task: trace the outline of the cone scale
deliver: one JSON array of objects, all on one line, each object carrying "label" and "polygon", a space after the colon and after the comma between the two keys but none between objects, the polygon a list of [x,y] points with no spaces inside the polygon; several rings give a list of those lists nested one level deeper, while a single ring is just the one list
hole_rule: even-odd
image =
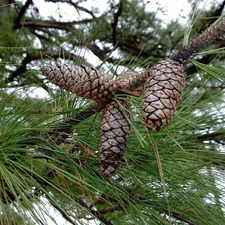
[{"label": "cone scale", "polygon": [[107,104],[104,110],[101,118],[100,129],[100,150],[99,154],[100,160],[100,168],[104,175],[108,177],[114,173],[118,166],[122,158],[126,147],[126,143],[129,137],[130,131],[130,126],[129,122],[127,118],[129,118],[129,113],[126,111],[130,108],[126,101],[120,101],[120,103],[124,108],[123,112],[117,101],[113,100]]},{"label": "cone scale", "polygon": [[76,66],[63,64],[61,65],[50,65],[42,67],[42,73],[48,77],[52,83],[60,87],[61,88],[76,94],[86,99],[91,99],[97,102],[104,102],[112,98],[113,95],[118,88],[116,83],[111,76],[102,72],[91,67],[85,66]]},{"label": "cone scale", "polygon": [[142,105],[142,111],[145,122],[150,130],[155,130],[159,131],[161,126],[167,126],[169,122],[172,118],[177,107],[182,98],[182,94],[185,87],[185,81],[186,75],[183,67],[177,62],[171,59],[167,58],[167,59],[163,60],[151,69],[151,76],[146,80],[144,93]]},{"label": "cone scale", "polygon": [[142,112],[145,122],[150,130],[155,130],[159,131],[161,126],[167,126],[169,121],[173,116],[178,104],[181,100],[183,91],[185,86],[185,81],[186,75],[182,66],[176,61],[167,58],[159,63],[150,70],[147,70],[140,75],[130,72],[121,75],[114,81],[111,76],[91,67],[85,66],[54,65],[44,66],[41,72],[48,77],[52,83],[62,88],[86,99],[91,99],[101,104],[102,102],[105,106],[101,117],[100,128],[100,147],[99,151],[100,169],[105,176],[109,177],[114,173],[122,159],[130,133],[129,114],[129,104],[124,100],[114,100],[113,98],[120,90],[124,90],[133,93],[133,90],[144,90],[142,105]]}]

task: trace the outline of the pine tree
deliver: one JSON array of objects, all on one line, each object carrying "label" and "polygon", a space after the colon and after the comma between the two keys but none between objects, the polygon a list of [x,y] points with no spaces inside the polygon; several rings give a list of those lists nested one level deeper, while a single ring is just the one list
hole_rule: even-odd
[{"label": "pine tree", "polygon": [[[194,9],[189,16],[190,20],[186,28],[177,21],[166,21],[167,26],[163,26],[164,21],[158,18],[156,12],[147,11],[147,3],[140,0],[109,1],[103,13],[99,12],[97,7],[92,9],[84,5],[85,1],[45,1],[44,7],[49,8],[57,5],[58,16],[44,18],[36,0],[16,1],[4,0],[0,8],[2,19],[0,23],[1,32],[0,39],[1,46],[0,57],[1,62],[0,105],[0,166],[1,224],[49,224],[44,220],[47,216],[54,224],[62,224],[61,217],[70,224],[107,224],[224,224],[224,208],[224,112],[223,108],[224,94],[224,23],[223,16],[224,2],[219,1],[208,9]],[[73,10],[68,21],[61,17],[65,4]],[[99,64],[94,63],[93,54],[100,60]],[[167,104],[168,100],[171,108],[168,115]],[[196,1],[189,1],[192,5],[196,6]],[[167,84],[174,86],[168,90]],[[40,97],[44,90],[45,98]],[[149,112],[149,106],[155,109]],[[79,15],[75,20],[72,15]],[[157,120],[152,119],[152,115],[156,116]],[[163,108],[159,114],[159,106]],[[164,8],[158,8],[164,13]],[[59,215],[53,215],[54,210]],[[156,101],[161,104],[154,105]]]}]

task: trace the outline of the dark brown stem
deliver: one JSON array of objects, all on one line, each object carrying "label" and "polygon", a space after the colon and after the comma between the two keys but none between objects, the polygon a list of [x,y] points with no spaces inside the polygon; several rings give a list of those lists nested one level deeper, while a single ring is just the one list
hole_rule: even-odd
[{"label": "dark brown stem", "polygon": [[74,225],[78,223],[75,223],[61,208],[51,200],[49,196],[46,195],[45,197],[46,197],[54,208],[61,213],[62,217],[67,221]]},{"label": "dark brown stem", "polygon": [[117,42],[116,31],[117,26],[120,15],[121,15],[123,6],[122,1],[120,1],[118,5],[118,9],[117,12],[114,13],[114,22],[112,24],[112,30],[113,28],[112,33],[113,45],[115,46]]},{"label": "dark brown stem", "polygon": [[108,60],[106,61],[113,64],[117,62],[118,60],[108,56],[108,51],[107,49],[103,49],[103,50],[98,47],[100,46],[96,46],[98,45],[93,43],[88,43],[87,47],[92,51],[94,55],[95,55],[100,59],[103,61],[106,59]]},{"label": "dark brown stem", "polygon": [[[133,190],[123,186],[119,186],[119,188],[120,188],[128,194],[129,194],[131,198],[133,202],[142,201],[147,205],[157,209],[158,210],[163,213],[167,214],[168,212],[168,208],[156,203],[155,201],[151,201],[147,198],[143,197],[138,193],[135,193],[131,195],[130,194],[133,193]],[[188,218],[184,215],[178,213],[174,211],[172,211],[172,214],[174,218],[184,222],[190,225],[197,225],[199,224],[195,222]]]},{"label": "dark brown stem", "polygon": [[223,34],[225,30],[225,20],[223,20],[217,25],[210,29],[211,30],[206,31],[193,40],[187,45],[185,46],[179,51],[170,57],[172,59],[180,63],[183,63],[188,59],[197,51],[202,48],[208,45]]},{"label": "dark brown stem", "polygon": [[35,21],[27,19],[21,25],[21,26],[30,28],[34,29],[34,28],[38,30],[39,28],[44,29],[42,28],[47,28],[63,30],[70,32],[74,32],[74,30],[73,25],[78,24],[83,24],[93,21],[90,19],[85,19],[81,21],[66,22],[48,21]]},{"label": "dark brown stem", "polygon": [[76,57],[77,59],[82,60],[82,57],[77,56],[71,53],[66,51],[67,50],[62,49],[63,53],[63,54],[60,55],[58,52],[50,51],[45,51],[36,49],[36,52],[38,53],[31,53],[33,54],[27,53],[27,54],[24,58],[21,63],[17,68],[17,69],[10,74],[7,80],[7,82],[11,82],[15,80],[14,79],[23,73],[27,71],[27,65],[32,62],[32,61],[41,59],[46,58],[52,58],[50,59],[57,58],[68,58],[72,56]]},{"label": "dark brown stem", "polygon": [[99,104],[89,108],[89,109],[79,114],[73,116],[58,124],[50,131],[46,133],[43,134],[46,135],[46,134],[52,138],[57,145],[58,145],[65,142],[66,138],[74,131],[74,126],[81,122],[82,121],[92,116],[97,112],[99,112],[104,108],[105,104]]},{"label": "dark brown stem", "polygon": [[26,12],[26,11],[30,5],[30,3],[31,5],[33,1],[31,0],[27,0],[23,7],[21,9],[18,15],[15,20],[14,29],[17,29],[21,27],[21,23],[20,25],[21,20]]},{"label": "dark brown stem", "polygon": [[79,5],[77,4],[79,3],[76,3],[70,0],[46,0],[46,2],[48,2],[59,3],[57,2],[67,3],[73,6],[77,11],[79,10],[84,11],[84,12],[89,14],[90,15],[94,18],[95,18],[95,17],[94,13],[90,10],[89,10],[86,8]]},{"label": "dark brown stem", "polygon": [[114,224],[104,218],[100,213],[99,211],[92,209],[89,207],[83,202],[79,202],[79,204],[80,204],[84,207],[90,210],[91,214],[93,215],[100,220],[103,224],[108,225],[112,225]]}]

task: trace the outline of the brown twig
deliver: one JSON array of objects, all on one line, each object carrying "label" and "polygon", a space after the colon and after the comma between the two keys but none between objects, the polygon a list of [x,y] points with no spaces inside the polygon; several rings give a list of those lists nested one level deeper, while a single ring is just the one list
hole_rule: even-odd
[{"label": "brown twig", "polygon": [[61,213],[62,217],[67,221],[74,225],[78,224],[76,223],[62,210],[58,205],[54,203],[48,195],[45,196],[51,204],[57,211]]},{"label": "brown twig", "polygon": [[59,123],[53,128],[49,132],[43,133],[42,134],[50,136],[58,146],[60,144],[64,142],[65,142],[66,138],[74,131],[74,126],[81,122],[82,121],[92,116],[96,113],[101,111],[104,107],[106,103],[102,103],[104,104],[98,104],[91,107],[85,111],[79,114],[75,115],[70,118],[69,118],[64,121]]},{"label": "brown twig", "polygon": [[22,28],[21,27],[21,23],[20,25],[21,20],[26,12],[26,11],[30,5],[31,4],[33,3],[33,0],[27,0],[26,2],[21,9],[16,18],[14,24],[14,29]]},{"label": "brown twig", "polygon": [[[118,187],[123,193],[124,191],[128,199],[128,200],[122,203],[125,204],[128,208],[130,203],[135,203],[136,205],[138,201],[140,201],[145,204],[145,205],[153,208],[157,210],[161,213],[163,213],[168,215],[168,207],[165,207],[161,204],[159,204],[155,201],[150,201],[148,198],[144,197],[138,193],[134,193],[132,189],[122,185],[117,185],[117,189]],[[182,221],[190,225],[200,225],[184,215],[181,214],[171,209],[170,208],[171,212],[172,218]],[[108,204],[107,203],[104,199],[106,199],[112,203],[117,203],[117,200],[114,198],[110,198],[110,196],[106,196],[104,193],[101,198],[97,199],[89,208],[97,207],[97,206],[101,205],[101,209],[104,204]],[[118,206],[114,206],[114,207],[102,209],[102,210],[97,212],[103,214],[112,213],[116,211],[125,211],[124,207]]]},{"label": "brown twig", "polygon": [[115,46],[117,42],[117,35],[116,30],[119,18],[122,12],[123,6],[123,4],[121,0],[118,4],[118,8],[117,12],[115,12],[113,16],[114,18],[114,20],[112,24],[112,35],[113,45]]},{"label": "brown twig", "polygon": [[89,207],[83,202],[80,201],[79,204],[88,209],[91,213],[93,215],[97,218],[103,223],[106,225],[112,225],[114,224],[104,218],[99,211],[93,209]]},{"label": "brown twig", "polygon": [[35,21],[27,19],[20,26],[27,27],[34,29],[34,28],[38,30],[40,28],[49,28],[63,30],[70,32],[72,32],[76,29],[72,27],[74,26],[72,25],[79,24],[83,24],[93,21],[90,19],[85,19],[81,21],[66,22],[48,21]]},{"label": "brown twig", "polygon": [[79,10],[83,11],[88,14],[92,16],[94,19],[95,17],[94,13],[90,10],[88,10],[88,9],[81,6],[76,3],[71,1],[72,0],[46,0],[46,2],[50,2],[57,3],[61,2],[62,3],[67,3],[71,5],[77,10],[79,9]]},{"label": "brown twig", "polygon": [[188,59],[197,51],[202,48],[208,45],[216,39],[220,37],[225,31],[225,20],[222,21],[212,28],[210,30],[206,31],[197,37],[188,44],[181,49],[181,50],[177,52],[173,55],[170,58],[180,63],[183,63]]},{"label": "brown twig", "polygon": [[49,51],[45,51],[36,49],[36,52],[38,53],[34,53],[30,54],[29,51],[26,56],[23,59],[21,63],[17,68],[16,70],[11,73],[7,79],[7,82],[11,82],[15,80],[14,79],[23,73],[27,71],[27,65],[33,61],[45,58],[52,58],[50,59],[57,58],[62,58],[62,59],[71,57],[72,56],[77,59],[82,60],[82,57],[77,56],[71,53],[70,53],[63,49],[63,54],[58,53],[60,52]]}]

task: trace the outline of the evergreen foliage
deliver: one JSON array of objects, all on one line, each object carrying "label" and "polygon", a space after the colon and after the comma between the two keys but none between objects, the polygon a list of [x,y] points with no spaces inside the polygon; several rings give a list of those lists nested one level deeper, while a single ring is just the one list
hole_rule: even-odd
[{"label": "evergreen foliage", "polygon": [[[110,177],[105,177],[99,169],[99,157],[100,137],[99,132],[102,110],[105,106],[83,98],[51,85],[40,69],[45,65],[63,63],[75,66],[86,65],[100,70],[117,80],[120,74],[129,71],[145,76],[145,71],[167,57],[178,61],[185,50],[183,43],[193,49],[192,40],[208,28],[213,28],[223,20],[225,1],[216,1],[207,9],[195,7],[197,1],[189,1],[194,9],[189,16],[190,20],[187,27],[179,23],[179,19],[171,21],[163,21],[157,17],[157,12],[147,10],[148,1],[136,0],[107,1],[103,12],[100,6],[91,9],[85,5],[88,1],[47,0],[43,2],[42,7],[58,6],[57,14],[44,17],[36,1],[28,0],[24,1],[4,0],[0,6],[1,19],[0,24],[0,189],[0,224],[30,224],[50,224],[46,217],[54,224],[104,224],[108,225],[125,224],[188,224],[192,225],[223,224],[225,220],[225,149],[225,119],[224,106],[225,62],[223,30],[212,42],[203,43],[185,59],[186,87],[181,101],[169,125],[157,131],[149,131],[144,124],[141,106],[142,100],[138,87],[136,95],[128,88],[118,93],[113,101],[119,105],[121,111],[127,110],[120,102],[126,102],[130,105],[128,121],[131,128],[130,136],[122,159],[115,173]],[[76,16],[65,21],[62,10],[66,4]],[[125,80],[131,86],[135,83],[144,80]],[[59,216],[52,215],[54,210],[58,212]],[[96,56],[99,61],[94,63]],[[164,13],[162,6],[159,10]]]}]

